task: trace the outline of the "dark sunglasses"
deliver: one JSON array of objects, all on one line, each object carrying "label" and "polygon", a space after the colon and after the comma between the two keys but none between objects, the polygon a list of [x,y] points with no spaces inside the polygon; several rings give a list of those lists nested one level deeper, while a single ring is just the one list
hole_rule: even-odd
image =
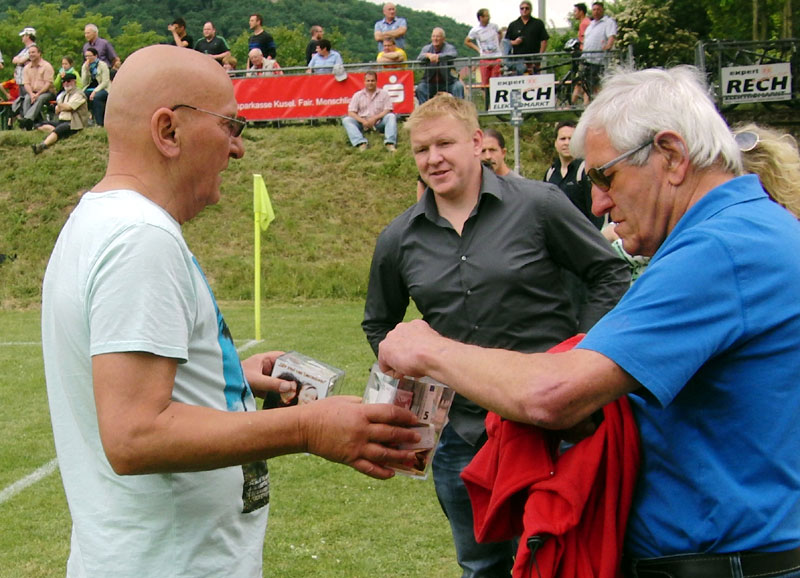
[{"label": "dark sunglasses", "polygon": [[247,119],[241,116],[231,117],[190,105],[184,104],[177,104],[170,109],[174,111],[179,108],[185,108],[193,110],[218,117],[226,120],[230,136],[234,138],[239,137],[247,124]]},{"label": "dark sunglasses", "polygon": [[653,144],[653,138],[639,146],[613,159],[600,167],[587,169],[587,175],[594,186],[605,192],[608,191],[611,185],[611,177],[606,176],[605,171],[616,164],[628,158],[647,147]]}]

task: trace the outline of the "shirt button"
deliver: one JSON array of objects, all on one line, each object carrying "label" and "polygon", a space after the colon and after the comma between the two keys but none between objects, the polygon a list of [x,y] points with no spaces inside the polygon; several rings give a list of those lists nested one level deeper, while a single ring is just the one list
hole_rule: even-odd
[{"label": "shirt button", "polygon": [[472,329],[477,331],[479,328],[479,326],[478,325],[474,325],[473,327],[474,328]]},{"label": "shirt button", "polygon": [[467,260],[467,256],[463,255],[462,254],[461,259],[462,261],[466,261]]},{"label": "shirt button", "polygon": [[472,291],[471,290],[467,290],[466,292],[466,296],[467,294],[468,296],[472,294]]}]

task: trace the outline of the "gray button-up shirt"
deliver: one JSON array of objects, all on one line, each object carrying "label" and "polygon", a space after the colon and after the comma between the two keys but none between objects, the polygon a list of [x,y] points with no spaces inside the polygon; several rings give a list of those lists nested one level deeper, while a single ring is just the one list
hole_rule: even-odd
[{"label": "gray button-up shirt", "polygon": [[[411,297],[427,322],[442,335],[469,344],[528,352],[542,352],[580,331],[585,331],[617,303],[631,283],[629,269],[587,218],[579,212],[556,186],[520,178],[503,178],[484,168],[479,200],[459,235],[446,219],[439,216],[433,192],[427,189],[421,200],[394,220],[379,236],[372,261],[363,327],[374,352],[389,330],[402,321]],[[485,410],[458,395],[450,412],[450,423],[463,439],[475,444],[484,431]],[[582,319],[577,322],[562,279],[562,269],[570,270],[586,283],[589,301],[582,313]]]}]

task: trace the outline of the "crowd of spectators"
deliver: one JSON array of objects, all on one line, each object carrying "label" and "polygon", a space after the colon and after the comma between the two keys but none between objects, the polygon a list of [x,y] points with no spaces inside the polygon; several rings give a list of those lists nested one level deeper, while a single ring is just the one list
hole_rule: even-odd
[{"label": "crowd of spectators", "polygon": [[[70,74],[75,76],[75,88],[84,92],[90,116],[89,125],[103,126],[106,101],[121,59],[110,42],[101,36],[96,24],[88,23],[84,29],[85,43],[81,53],[83,62],[78,64],[72,55],[46,55],[37,40],[35,27],[25,27],[19,34],[22,48],[11,60],[19,93],[11,106],[11,117],[21,129],[29,130],[53,122],[57,95],[63,91],[63,78]],[[382,7],[383,17],[374,23],[373,34],[377,49],[376,66],[378,70],[404,68],[414,65],[422,72],[415,90],[416,100],[421,104],[440,92],[448,92],[459,98],[464,98],[465,87],[456,65],[459,50],[447,40],[442,26],[432,29],[430,43],[421,48],[414,62],[410,62],[407,43],[408,21],[402,16],[398,16],[396,4],[387,1]],[[240,62],[232,55],[230,46],[211,21],[205,22],[198,41],[188,32],[186,21],[180,16],[167,25],[169,37],[166,43],[202,52],[214,59],[232,75],[247,77],[273,76],[283,74],[278,61],[279,48],[273,36],[264,26],[262,14],[254,13],[249,16],[248,52],[246,62]],[[478,24],[469,31],[463,43],[478,53],[480,59],[478,80],[485,86],[492,77],[502,74],[501,65],[509,54],[519,56],[540,54],[546,50],[549,36],[543,22],[531,15],[530,0],[521,0],[519,18],[502,29],[491,22],[489,10],[484,8],[477,12]],[[321,25],[316,24],[310,27],[310,38],[305,50],[306,72],[310,74],[334,74],[339,81],[346,78],[343,55],[334,48]],[[614,44],[616,25],[604,12],[602,2],[596,2],[592,8],[592,19],[587,18],[585,4],[576,4],[575,16],[580,22],[579,37],[589,50],[609,50]],[[538,72],[538,59],[520,58],[511,73],[530,74]],[[603,59],[595,54],[586,63],[587,72],[597,77],[602,71]],[[58,61],[61,65],[57,72],[48,59]],[[0,68],[5,64],[0,53]],[[576,92],[575,100],[582,96]],[[587,103],[590,95],[584,94]]]}]

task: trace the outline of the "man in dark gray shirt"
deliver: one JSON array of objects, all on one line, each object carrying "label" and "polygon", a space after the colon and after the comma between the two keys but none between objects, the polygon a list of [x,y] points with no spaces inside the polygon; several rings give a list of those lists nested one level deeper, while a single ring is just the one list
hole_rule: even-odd
[{"label": "man in dark gray shirt", "polygon": [[[629,285],[630,272],[593,225],[579,212],[557,187],[525,179],[499,177],[481,165],[482,137],[474,104],[441,94],[417,108],[406,123],[419,174],[429,186],[418,203],[396,218],[379,236],[371,268],[363,328],[375,353],[386,334],[403,318],[411,298],[430,326],[446,336],[470,344],[529,352],[543,351],[580,331],[585,331],[616,304]],[[514,560],[511,543],[475,544],[470,501],[459,475],[485,441],[485,409],[457,395],[432,466],[436,490],[453,532],[459,564],[470,577],[509,575]],[[578,322],[562,281],[562,269],[569,269],[586,282],[590,299]]]}]

